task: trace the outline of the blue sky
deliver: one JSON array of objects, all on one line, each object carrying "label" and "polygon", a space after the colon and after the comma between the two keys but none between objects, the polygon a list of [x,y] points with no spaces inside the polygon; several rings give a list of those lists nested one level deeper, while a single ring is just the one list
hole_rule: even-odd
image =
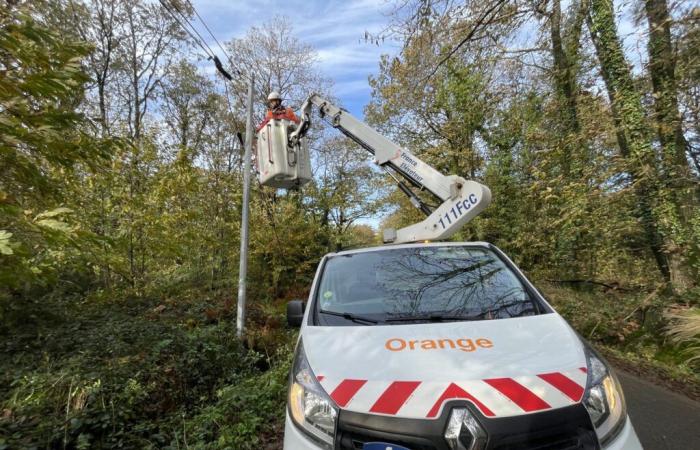
[{"label": "blue sky", "polygon": [[[320,71],[334,82],[333,94],[356,116],[362,117],[364,107],[370,99],[368,76],[377,73],[380,55],[387,53],[392,55],[398,53],[399,43],[388,41],[377,46],[364,41],[365,32],[376,33],[384,29],[390,20],[388,14],[392,7],[390,0],[254,0],[190,0],[220,42],[242,37],[251,26],[262,25],[266,19],[276,15],[287,16],[298,38],[314,47],[317,51]],[[645,28],[635,26],[630,16],[630,5],[625,1],[616,1],[619,31],[623,39],[627,53],[636,70],[640,71],[645,58],[646,42],[644,38]],[[203,36],[208,36],[199,23],[194,21]],[[209,46],[218,52],[215,42],[208,40]],[[207,71],[214,71],[212,66]],[[563,6],[568,7],[566,0]]]},{"label": "blue sky", "polygon": [[[368,103],[370,96],[368,76],[377,73],[380,55],[384,53],[395,54],[398,44],[390,42],[377,46],[364,42],[365,31],[376,33],[385,28],[389,20],[386,14],[390,7],[385,0],[295,0],[277,1],[267,0],[248,1],[224,0],[191,0],[202,17],[220,42],[242,37],[251,26],[263,24],[266,19],[275,15],[282,15],[288,18],[298,38],[314,47],[317,51],[320,71],[334,82],[333,93],[352,114],[362,117],[364,106]],[[218,50],[213,42],[208,42],[213,49]]]}]

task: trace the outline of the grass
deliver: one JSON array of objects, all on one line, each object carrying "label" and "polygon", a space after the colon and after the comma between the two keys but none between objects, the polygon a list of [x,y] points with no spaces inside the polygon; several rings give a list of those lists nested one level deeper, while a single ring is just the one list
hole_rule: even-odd
[{"label": "grass", "polygon": [[665,319],[669,322],[668,333],[672,340],[678,344],[687,344],[688,362],[692,363],[700,359],[700,308],[696,307],[676,307],[670,309],[665,312]]}]

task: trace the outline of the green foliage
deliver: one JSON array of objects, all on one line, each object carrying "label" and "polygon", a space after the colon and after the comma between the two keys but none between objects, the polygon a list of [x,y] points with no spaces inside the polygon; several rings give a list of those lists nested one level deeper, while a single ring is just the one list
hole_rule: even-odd
[{"label": "green foliage", "polygon": [[[603,99],[583,96],[576,103],[581,125],[574,131],[562,130],[561,99],[539,85],[520,81],[521,72],[498,74],[498,77],[512,77],[512,88],[490,80],[493,68],[489,59],[477,53],[451,60],[429,80],[424,90],[416,90],[414,74],[422,71],[420,55],[421,40],[416,38],[398,59],[382,61],[380,76],[372,80],[374,99],[366,111],[370,118],[445,172],[482,180],[492,191],[492,206],[454,238],[460,240],[485,240],[499,245],[527,270],[544,278],[568,279],[573,278],[656,281],[639,259],[640,251],[647,259],[651,253],[639,242],[645,239],[635,215],[634,198],[626,187],[627,180],[619,172],[624,171],[609,145],[616,132]],[[400,226],[420,220],[420,215],[396,192],[389,199],[404,206],[382,226]],[[424,125],[406,132],[406,116]]]},{"label": "green foliage", "polygon": [[329,242],[329,238],[317,219],[307,211],[300,193],[291,192],[284,196],[276,196],[264,188],[259,194],[258,201],[251,205],[251,224],[249,273],[253,283],[249,284],[255,297],[268,300],[280,298],[291,288],[299,286],[309,286],[320,257],[329,250],[324,244]]},{"label": "green foliage", "polygon": [[2,164],[4,171],[3,181],[14,188],[13,194],[28,196],[46,195],[54,189],[51,168],[71,169],[77,162],[92,162],[96,149],[80,139],[84,137],[74,131],[82,124],[82,117],[73,110],[83,93],[83,85],[88,79],[81,66],[81,60],[89,51],[87,44],[68,40],[36,23],[30,16],[15,12],[12,16],[3,12],[0,30],[0,60],[2,64],[4,75],[0,82],[0,99],[3,105],[0,127],[2,143]]},{"label": "green foliage", "polygon": [[459,173],[474,178],[483,166],[483,158],[474,147],[475,139],[479,132],[483,131],[487,120],[492,113],[493,101],[486,87],[486,80],[476,67],[450,62],[447,66],[443,83],[438,87],[435,102],[435,107],[446,115],[446,119],[442,127],[441,132],[446,145],[440,145],[429,152],[437,167],[442,167],[449,173]]},{"label": "green foliage", "polygon": [[[638,200],[638,216],[644,227],[648,242],[654,253],[660,270],[669,283],[671,290],[681,293],[697,285],[698,273],[698,252],[700,238],[694,225],[700,215],[697,193],[689,185],[691,175],[684,149],[677,152],[677,142],[668,139],[669,132],[664,130],[671,127],[670,135],[677,133],[682,137],[683,129],[672,126],[679,114],[676,100],[677,94],[673,77],[673,62],[664,63],[660,51],[661,46],[666,45],[671,53],[670,34],[666,43],[659,35],[660,21],[650,15],[650,68],[656,112],[657,137],[663,146],[657,151],[654,147],[642,100],[642,94],[635,84],[615,23],[615,14],[612,1],[606,0],[596,0],[591,2],[589,26],[611,102],[611,111],[616,122],[620,152],[627,161],[626,168],[630,174]],[[646,5],[648,11],[668,8],[664,1],[650,2]],[[660,76],[665,64],[669,76]],[[685,141],[681,137],[679,141],[685,148]],[[664,21],[670,20],[667,14]]]},{"label": "green foliage", "polygon": [[[594,342],[599,346],[612,349],[621,355],[634,355],[645,364],[666,366],[673,369],[674,377],[680,379],[687,378],[692,383],[699,383],[698,374],[688,356],[693,354],[693,333],[697,331],[697,316],[692,309],[686,309],[681,315],[677,309],[669,315],[666,305],[679,298],[668,298],[661,289],[643,291],[638,287],[632,290],[612,285],[607,287],[588,283],[577,283],[567,286],[539,281],[538,285],[552,304],[584,338]],[[669,329],[675,331],[675,335],[684,340],[684,345],[677,347],[665,337],[669,319],[676,322]],[[697,304],[697,298],[693,295],[689,295],[684,299]]]},{"label": "green foliage", "polygon": [[[251,249],[248,278],[250,311],[245,346],[235,336],[232,292],[237,278],[242,170],[235,134],[242,128],[239,109],[190,63],[170,61],[179,35],[155,4],[108,2],[80,4],[62,2],[13,5],[0,13],[0,135],[0,392],[0,448],[169,448],[200,447],[259,448],[260,443],[278,442],[293,335],[284,328],[284,298],[305,296],[319,257],[336,245],[374,239],[354,222],[365,214],[368,170],[351,157],[345,177],[285,195],[254,187],[251,205]],[[150,49],[134,59],[127,50],[130,43]],[[155,120],[148,105],[157,105],[165,121]],[[330,211],[342,218],[332,224]],[[94,47],[75,38],[89,39]]]},{"label": "green foliage", "polygon": [[[225,433],[231,440],[271,432],[266,418],[281,414],[290,350],[289,344],[281,344],[278,356],[268,361],[255,351],[244,349],[235,338],[235,329],[229,320],[208,325],[207,311],[221,306],[221,300],[182,297],[161,303],[151,300],[125,299],[121,301],[106,301],[95,298],[79,301],[63,298],[45,298],[25,306],[21,317],[34,317],[31,328],[20,324],[3,332],[3,344],[1,348],[0,433],[9,447],[79,447],[102,448],[133,447],[166,447],[184,439],[182,417],[194,417],[185,421],[189,445],[204,444],[215,429],[204,425],[206,419],[217,412],[227,417],[219,421],[231,429]],[[261,375],[259,368],[270,364],[274,368]],[[239,409],[246,414],[228,414]]]},{"label": "green foliage", "polygon": [[281,346],[272,369],[259,376],[248,379],[238,384],[228,386],[218,391],[216,403],[199,411],[197,415],[186,421],[184,428],[188,438],[190,447],[200,449],[234,448],[239,449],[258,449],[271,442],[273,447],[279,446],[284,419],[288,378],[291,362],[291,345]]},{"label": "green foliage", "polygon": [[0,273],[0,300],[9,294],[8,289],[16,290],[28,283],[45,284],[57,275],[58,267],[91,238],[70,220],[71,209],[64,207],[65,180],[74,177],[80,178],[86,170],[95,170],[106,157],[112,143],[96,140],[82,130],[86,120],[74,110],[83,96],[84,85],[88,79],[81,66],[81,60],[90,50],[86,43],[74,41],[37,23],[25,10],[14,10],[0,13],[0,86],[0,165]]}]

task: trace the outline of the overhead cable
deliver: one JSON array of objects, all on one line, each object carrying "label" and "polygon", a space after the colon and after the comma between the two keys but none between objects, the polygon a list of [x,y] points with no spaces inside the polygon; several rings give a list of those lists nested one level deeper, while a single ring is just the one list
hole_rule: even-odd
[{"label": "overhead cable", "polygon": [[[213,61],[217,69],[223,77],[230,81],[234,79],[225,68],[216,54],[206,42],[206,41],[182,10],[177,5],[174,0],[160,0],[158,1],[192,39],[205,53],[209,60]],[[237,75],[244,76],[241,72],[235,68],[231,58],[207,25],[190,0],[185,0],[207,31],[214,40],[219,48],[226,57],[229,63]]]},{"label": "overhead cable", "polygon": [[201,49],[202,49],[209,59],[213,59],[216,55],[196,29],[189,21],[189,19],[174,5],[172,1],[168,2],[167,0],[159,0],[160,5],[167,11],[180,26]]},{"label": "overhead cable", "polygon": [[193,3],[189,0],[185,0],[187,4],[189,4],[192,9],[199,20],[213,39],[221,51],[227,59],[232,69],[239,75],[241,75],[240,71],[237,70],[234,66],[232,59],[225,49],[223,45],[221,44],[213,33],[197,10]]}]

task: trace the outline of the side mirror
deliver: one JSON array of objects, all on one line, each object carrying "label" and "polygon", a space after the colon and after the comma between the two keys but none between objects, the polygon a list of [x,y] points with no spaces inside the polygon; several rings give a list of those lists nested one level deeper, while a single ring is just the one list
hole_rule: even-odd
[{"label": "side mirror", "polygon": [[305,302],[301,300],[293,300],[287,303],[287,322],[289,326],[294,327],[300,327],[302,323],[305,309]]}]

